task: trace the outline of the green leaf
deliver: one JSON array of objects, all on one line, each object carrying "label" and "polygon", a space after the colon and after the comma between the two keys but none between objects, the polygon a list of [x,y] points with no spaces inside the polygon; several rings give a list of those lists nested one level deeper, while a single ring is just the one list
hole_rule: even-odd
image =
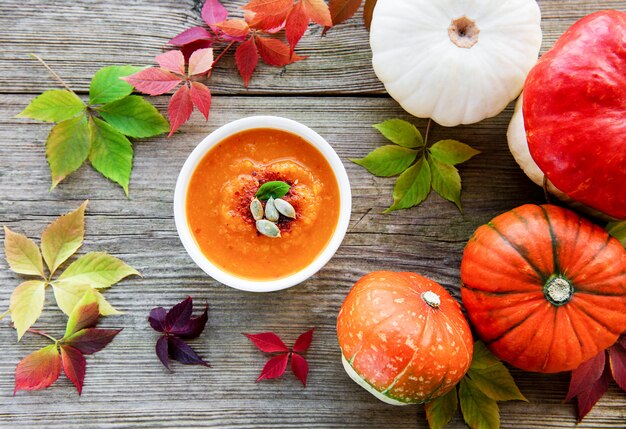
[{"label": "green leaf", "polygon": [[606,225],[606,229],[608,233],[612,236],[616,238],[620,241],[622,245],[626,247],[626,221],[622,221],[620,222],[612,222]]},{"label": "green leaf", "polygon": [[459,397],[461,409],[464,419],[468,426],[472,429],[498,429],[500,425],[499,409],[496,401],[490,398],[480,391],[473,381],[467,378],[461,379],[459,390]]},{"label": "green leaf", "polygon": [[476,370],[485,369],[498,364],[501,361],[496,357],[495,357],[481,341],[475,341],[473,351],[473,356],[470,368]]},{"label": "green leaf", "polygon": [[143,68],[127,65],[125,66],[110,66],[101,68],[93,77],[91,81],[89,95],[90,97],[89,104],[103,104],[112,102],[123,98],[130,94],[133,90],[133,86],[119,78],[128,76],[138,72]]},{"label": "green leaf", "polygon": [[115,257],[102,252],[91,252],[82,256],[71,264],[57,279],[61,281],[78,284],[86,284],[96,289],[109,287],[126,277],[132,275],[139,275],[139,272],[122,261]]},{"label": "green leaf", "polygon": [[20,113],[16,117],[33,119],[46,122],[60,122],[72,118],[85,110],[86,106],[75,93],[67,90],[48,90],[43,93],[32,100],[28,106]]},{"label": "green leaf", "polygon": [[22,283],[14,290],[11,296],[9,309],[14,326],[17,331],[18,342],[24,334],[40,316],[44,306],[46,282],[39,280],[30,280]]},{"label": "green leaf", "polygon": [[79,208],[58,218],[49,225],[44,231],[42,235],[41,246],[43,257],[49,269],[52,276],[58,267],[73,254],[79,249],[82,244],[84,235],[84,211],[89,201],[85,201]]},{"label": "green leaf", "polygon": [[435,399],[425,405],[426,415],[430,429],[441,429],[452,419],[458,407],[457,390],[456,386],[446,394]]},{"label": "green leaf", "polygon": [[500,361],[496,364],[485,369],[469,369],[469,377],[482,392],[492,399],[499,401],[520,400],[527,401],[518,388],[508,370]]},{"label": "green leaf", "polygon": [[432,145],[429,149],[430,153],[433,157],[442,162],[447,164],[454,165],[465,162],[474,156],[480,153],[480,152],[465,144],[455,140],[442,140]]},{"label": "green leaf", "polygon": [[363,158],[359,159],[351,159],[351,161],[365,168],[371,173],[380,177],[388,177],[397,175],[401,173],[413,163],[417,155],[417,151],[403,147],[392,145],[386,145],[376,149]]},{"label": "green leaf", "polygon": [[87,158],[90,148],[90,134],[86,115],[83,114],[78,117],[61,122],[53,127],[46,142],[46,154],[51,171],[52,181],[51,190],[68,175],[78,169]]},{"label": "green leaf", "polygon": [[255,196],[260,200],[267,200],[271,197],[275,199],[280,198],[286,195],[289,191],[290,185],[284,182],[280,181],[270,181],[272,182],[267,182],[260,186]]},{"label": "green leaf", "polygon": [[91,134],[91,150],[89,154],[89,159],[93,167],[103,175],[121,186],[124,190],[127,196],[133,160],[133,148],[131,143],[127,138],[105,122],[97,118],[91,118],[89,123]]},{"label": "green leaf", "polygon": [[393,193],[394,202],[392,206],[383,212],[388,213],[395,210],[409,208],[417,205],[424,201],[430,192],[431,182],[431,172],[427,161],[422,158],[400,175],[396,182]]},{"label": "green leaf", "polygon": [[432,185],[433,189],[441,196],[447,200],[455,203],[459,210],[462,212],[461,198],[461,178],[456,168],[452,165],[443,163],[432,157],[429,157],[428,162],[431,171]]},{"label": "green leaf", "polygon": [[424,146],[424,142],[421,134],[414,125],[406,121],[399,119],[391,119],[378,124],[373,125],[373,127],[383,134],[384,137],[396,144],[408,148],[416,148]]},{"label": "green leaf", "polygon": [[5,237],[4,246],[6,259],[11,270],[19,274],[40,276],[45,279],[42,256],[38,247],[34,241],[21,234],[12,231],[6,226],[4,227]]},{"label": "green leaf", "polygon": [[154,136],[169,131],[169,124],[153,105],[140,96],[136,95],[132,95],[102,106],[97,110],[109,124],[118,131],[127,136],[138,138],[142,138]]}]

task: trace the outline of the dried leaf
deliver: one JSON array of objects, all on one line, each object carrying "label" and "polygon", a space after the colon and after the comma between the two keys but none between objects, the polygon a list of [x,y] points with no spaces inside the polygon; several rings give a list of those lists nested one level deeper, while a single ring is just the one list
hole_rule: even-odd
[{"label": "dried leaf", "polygon": [[206,86],[198,82],[191,82],[190,95],[193,102],[197,109],[202,113],[206,120],[208,120],[210,109],[212,99],[210,89]]},{"label": "dried leaf", "polygon": [[258,62],[258,53],[254,38],[253,36],[237,47],[235,55],[237,67],[246,87],[247,87]]},{"label": "dried leaf", "polygon": [[173,51],[168,51],[155,57],[155,61],[158,63],[161,68],[174,73],[182,75],[185,75],[185,58],[180,50],[171,50]]},{"label": "dried leaf", "polygon": [[[306,383],[309,370],[308,364],[305,358],[301,356],[297,353],[291,353],[291,367],[292,371],[297,378],[302,382],[302,383],[306,388]],[[295,351],[295,345],[294,348]]]},{"label": "dried leaf", "polygon": [[140,92],[154,96],[163,94],[168,92],[175,88],[178,84],[182,82],[182,79],[176,75],[160,68],[153,67],[141,71],[132,75],[122,78],[124,80],[131,84]]},{"label": "dried leaf", "polygon": [[278,39],[271,39],[266,37],[256,36],[255,39],[260,57],[268,65],[281,67],[304,59],[307,57],[300,56],[295,54],[291,55],[290,47]]},{"label": "dried leaf", "polygon": [[186,343],[180,339],[173,336],[168,337],[168,342],[169,354],[171,358],[181,363],[191,365],[202,365],[208,367],[210,365],[197,355],[197,353]]},{"label": "dried leaf", "polygon": [[15,117],[22,118],[28,118],[46,122],[58,122],[65,121],[74,117],[85,110],[86,106],[75,93],[67,90],[48,90],[43,93],[32,100],[26,108]]},{"label": "dried leaf", "polygon": [[206,24],[208,25],[215,31],[216,27],[213,25],[223,21],[227,19],[228,15],[227,9],[221,4],[219,0],[206,0],[201,11],[201,15]]},{"label": "dried leaf", "polygon": [[34,241],[21,234],[11,231],[6,225],[4,228],[5,236],[4,247],[6,259],[9,266],[12,271],[19,274],[40,276],[45,279],[42,256],[38,247]]},{"label": "dried leaf", "polygon": [[131,94],[133,89],[132,85],[120,78],[139,72],[143,68],[127,65],[125,66],[110,66],[104,67],[97,71],[91,80],[89,94],[89,105],[108,103],[119,100]]},{"label": "dried leaf", "polygon": [[272,332],[263,332],[265,333],[253,334],[248,334],[244,333],[245,336],[252,341],[255,346],[260,350],[267,353],[282,352],[288,352],[289,350],[282,340],[276,334]]},{"label": "dried leaf", "polygon": [[55,382],[59,377],[61,370],[61,357],[55,344],[53,344],[31,353],[19,362],[15,370],[15,383],[14,394],[21,390],[38,390],[46,388]]},{"label": "dried leaf", "polygon": [[84,162],[87,158],[90,150],[90,131],[88,125],[86,114],[81,114],[80,116],[61,122],[53,127],[46,141],[46,155],[50,169],[52,181],[51,190],[70,174],[78,169]]},{"label": "dried leaf", "polygon": [[80,396],[81,395],[86,371],[86,361],[82,353],[78,350],[70,346],[62,345],[60,347],[63,370],[65,374],[75,386]]},{"label": "dried leaf", "polygon": [[311,328],[311,329],[301,334],[296,340],[293,347],[293,351],[299,353],[303,353],[307,351],[310,346],[312,341],[315,328]]},{"label": "dried leaf", "polygon": [[183,84],[174,94],[171,99],[168,106],[168,114],[170,122],[170,132],[168,136],[169,137],[183,124],[189,119],[193,110],[193,103],[188,86]]},{"label": "dried leaf", "polygon": [[202,41],[206,41],[210,43],[213,37],[204,27],[192,27],[182,32],[173,38],[168,42],[170,45],[179,46],[183,46],[191,44],[195,42]]},{"label": "dried leaf", "polygon": [[212,48],[206,48],[204,49],[199,49],[192,53],[189,60],[188,73],[189,76],[199,75],[208,72],[211,68],[214,60]]},{"label": "dried leaf", "polygon": [[120,185],[128,197],[130,178],[133,161],[133,150],[131,142],[121,133],[105,122],[97,118],[90,117],[89,124],[91,135],[91,149],[89,155],[89,159],[93,167],[105,177]]},{"label": "dried leaf", "polygon": [[265,379],[272,379],[280,377],[285,371],[288,363],[289,357],[289,353],[285,353],[274,357],[268,360],[259,376],[256,381],[258,382]]},{"label": "dried leaf", "polygon": [[45,298],[45,292],[46,282],[38,280],[32,280],[24,282],[15,288],[11,296],[9,309],[14,326],[17,331],[18,342],[24,334],[35,322],[40,316],[43,309]]},{"label": "dried leaf", "polygon": [[79,208],[60,217],[51,223],[43,232],[42,237],[41,246],[43,257],[52,275],[60,265],[79,249],[82,244],[84,235],[84,214],[88,201],[85,201]]},{"label": "dried leaf", "polygon": [[426,415],[430,429],[441,429],[450,422],[456,412],[458,405],[457,390],[455,386],[454,388],[442,396],[436,398],[425,405]]},{"label": "dried leaf", "polygon": [[401,174],[404,171],[415,161],[418,151],[395,145],[386,145],[375,149],[362,159],[349,159],[353,162],[367,169],[372,174],[379,177],[389,177]]},{"label": "dried leaf", "polygon": [[568,392],[565,400],[568,401],[572,399],[584,391],[589,389],[602,375],[605,367],[606,355],[605,351],[603,350],[591,359],[581,364],[579,367],[572,371]]}]

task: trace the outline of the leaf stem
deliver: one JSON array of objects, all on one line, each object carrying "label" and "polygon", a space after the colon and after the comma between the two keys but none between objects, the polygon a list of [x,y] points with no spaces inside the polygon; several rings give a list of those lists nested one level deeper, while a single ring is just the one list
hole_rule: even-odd
[{"label": "leaf stem", "polygon": [[56,343],[57,341],[58,340],[45,333],[41,331],[34,329],[30,328],[26,331],[28,332],[42,336],[47,338],[55,342]]},{"label": "leaf stem", "polygon": [[231,41],[224,49],[215,59],[212,64],[211,69],[208,73],[207,75],[207,79],[211,76],[213,69],[223,57],[230,49],[235,43],[237,41]]},{"label": "leaf stem", "polygon": [[430,117],[428,120],[424,137],[424,146],[427,147],[428,140],[431,126],[432,120]]},{"label": "leaf stem", "polygon": [[52,70],[42,58],[35,54],[30,53],[30,56],[35,59],[39,61],[58,82],[68,90],[73,93],[75,92],[63,81],[63,80],[59,75]]},{"label": "leaf stem", "polygon": [[1,314],[0,315],[0,320],[2,320],[8,313],[9,315],[10,309],[7,310]]}]

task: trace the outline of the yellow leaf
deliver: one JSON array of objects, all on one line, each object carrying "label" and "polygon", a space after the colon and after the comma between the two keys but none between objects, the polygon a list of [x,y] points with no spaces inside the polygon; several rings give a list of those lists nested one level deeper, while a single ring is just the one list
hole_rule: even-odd
[{"label": "yellow leaf", "polygon": [[10,312],[12,320],[17,331],[19,341],[24,334],[40,316],[43,309],[45,297],[45,292],[46,282],[38,280],[30,280],[23,283],[16,287],[11,296],[10,301]]},{"label": "yellow leaf", "polygon": [[43,257],[52,275],[60,265],[79,249],[82,244],[84,235],[84,211],[89,201],[85,201],[78,209],[60,217],[49,225],[43,233],[41,245]]},{"label": "yellow leaf", "polygon": [[137,271],[119,259],[115,257],[102,252],[92,252],[82,256],[71,264],[57,279],[77,284],[88,284],[95,288],[107,288],[124,278],[131,275],[140,275]]},{"label": "yellow leaf", "polygon": [[56,281],[52,283],[55,299],[59,308],[67,315],[71,315],[76,305],[83,297],[86,293],[92,290],[91,286],[84,284],[67,283],[62,281]]},{"label": "yellow leaf", "polygon": [[38,247],[35,242],[23,235],[12,231],[6,226],[4,227],[5,235],[5,241],[4,245],[6,258],[11,270],[19,274],[32,275],[37,275],[45,278],[42,257]]},{"label": "yellow leaf", "polygon": [[93,291],[98,301],[101,316],[120,315],[124,313],[114,308],[104,297],[99,291]]}]

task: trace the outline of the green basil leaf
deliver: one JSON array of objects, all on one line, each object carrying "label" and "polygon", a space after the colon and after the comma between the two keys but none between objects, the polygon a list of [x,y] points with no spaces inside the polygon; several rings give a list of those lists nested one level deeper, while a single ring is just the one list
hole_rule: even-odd
[{"label": "green basil leaf", "polygon": [[446,164],[454,165],[465,162],[481,152],[465,144],[455,140],[442,140],[430,146],[429,150],[432,157]]},{"label": "green basil leaf", "polygon": [[48,90],[43,93],[32,100],[26,108],[20,113],[16,117],[33,119],[46,122],[61,122],[73,118],[85,110],[86,106],[75,93],[67,90]]},{"label": "green basil leaf", "polygon": [[169,125],[167,121],[158,111],[154,106],[142,97],[137,95],[132,95],[100,107],[98,111],[106,121],[118,131],[127,136],[139,138],[149,137],[169,131]]},{"label": "green basil leaf", "polygon": [[500,360],[492,354],[484,344],[480,341],[475,341],[473,351],[473,356],[470,369],[479,370],[488,368],[501,362]]},{"label": "green basil leaf", "polygon": [[132,145],[126,137],[117,131],[109,124],[97,118],[91,118],[89,123],[91,135],[91,150],[89,154],[89,159],[93,167],[104,176],[118,184],[123,188],[127,196],[133,160],[133,150]]},{"label": "green basil leaf", "polygon": [[272,182],[267,182],[260,186],[260,187],[255,195],[259,200],[267,200],[271,197],[275,199],[280,198],[286,195],[289,191],[290,185],[284,182],[280,181],[270,181]]},{"label": "green basil leaf", "polygon": [[425,406],[426,415],[430,429],[442,429],[453,417],[456,412],[458,406],[457,389],[455,385],[452,390],[441,396],[429,402]]},{"label": "green basil leaf", "polygon": [[101,68],[93,77],[90,84],[89,97],[90,104],[103,104],[112,102],[123,98],[132,93],[133,86],[120,78],[136,73],[143,68],[127,65],[125,66],[110,66]]},{"label": "green basil leaf", "polygon": [[528,401],[519,390],[508,370],[501,362],[484,369],[469,369],[469,377],[482,392],[492,399],[499,401],[519,400]]},{"label": "green basil leaf", "polygon": [[620,222],[612,222],[606,225],[606,229],[608,233],[612,236],[616,238],[620,241],[622,245],[626,247],[626,221],[622,221]]},{"label": "green basil leaf", "polygon": [[496,429],[500,427],[500,420],[497,402],[480,391],[473,381],[466,377],[460,381],[459,393],[459,397],[461,409],[464,419],[468,426],[473,429]]},{"label": "green basil leaf", "polygon": [[432,187],[438,194],[447,200],[455,203],[459,210],[462,212],[461,199],[461,179],[457,169],[453,166],[439,161],[433,157],[429,157],[428,162],[431,170],[432,180]]},{"label": "green basil leaf", "polygon": [[378,124],[373,125],[373,127],[382,133],[385,138],[398,145],[408,148],[418,148],[424,146],[424,142],[421,134],[414,125],[406,121],[399,119],[391,119]]},{"label": "green basil leaf", "polygon": [[431,172],[427,161],[423,157],[400,175],[396,182],[393,193],[394,203],[383,213],[388,213],[396,210],[408,208],[415,206],[419,204],[426,199],[430,191],[431,183]]},{"label": "green basil leaf", "polygon": [[46,155],[50,168],[52,179],[52,189],[68,175],[78,169],[87,158],[90,148],[90,133],[87,121],[87,116],[84,114],[77,117],[61,122],[53,127],[46,141]]},{"label": "green basil leaf", "polygon": [[351,161],[365,168],[371,173],[380,177],[388,177],[397,175],[401,173],[413,163],[417,155],[417,151],[400,146],[390,145],[386,145],[376,149],[363,158],[359,159],[351,159]]}]

